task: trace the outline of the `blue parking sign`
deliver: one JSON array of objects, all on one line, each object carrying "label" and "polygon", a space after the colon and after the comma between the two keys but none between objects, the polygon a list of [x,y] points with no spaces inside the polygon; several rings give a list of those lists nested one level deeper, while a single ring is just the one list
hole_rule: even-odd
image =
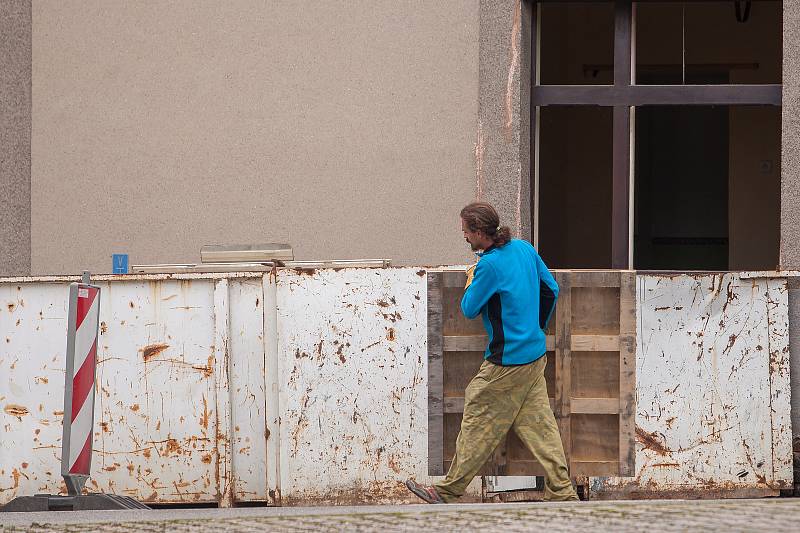
[{"label": "blue parking sign", "polygon": [[117,274],[128,274],[128,267],[129,263],[128,258],[128,254],[112,254],[112,273]]}]

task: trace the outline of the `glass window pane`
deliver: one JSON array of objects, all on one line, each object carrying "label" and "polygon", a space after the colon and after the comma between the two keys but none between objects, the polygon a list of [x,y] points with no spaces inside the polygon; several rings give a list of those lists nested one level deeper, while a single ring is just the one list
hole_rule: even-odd
[{"label": "glass window pane", "polygon": [[614,7],[612,2],[546,2],[539,4],[540,30],[540,83],[552,85],[613,85],[614,20]]},{"label": "glass window pane", "polygon": [[764,1],[750,2],[749,12],[745,8],[745,2],[741,2],[737,19],[736,3],[731,1],[705,1],[701,2],[637,2],[635,11],[636,29],[636,76],[638,84],[781,84],[782,40],[782,5],[780,1]]}]

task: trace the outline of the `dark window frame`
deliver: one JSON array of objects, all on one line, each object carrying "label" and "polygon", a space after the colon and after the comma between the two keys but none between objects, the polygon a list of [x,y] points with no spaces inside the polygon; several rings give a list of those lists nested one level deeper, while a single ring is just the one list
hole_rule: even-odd
[{"label": "dark window frame", "polygon": [[538,161],[537,153],[539,108],[550,105],[593,105],[613,107],[612,220],[612,269],[633,269],[631,193],[632,108],[647,105],[782,105],[782,84],[742,85],[635,85],[635,65],[632,60],[635,45],[633,27],[634,0],[614,0],[615,19],[614,40],[614,85],[540,85],[538,78],[539,62],[538,45],[538,4],[545,0],[534,0],[533,19],[531,26],[531,57],[534,62],[531,69],[531,124],[536,134],[531,143],[532,176],[536,176],[537,184],[530,189],[534,192],[534,237],[538,234]]}]

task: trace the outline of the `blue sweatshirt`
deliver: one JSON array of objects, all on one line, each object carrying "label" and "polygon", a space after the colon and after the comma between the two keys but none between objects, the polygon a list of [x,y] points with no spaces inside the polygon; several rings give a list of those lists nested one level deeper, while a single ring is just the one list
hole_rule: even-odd
[{"label": "blue sweatshirt", "polygon": [[545,330],[555,307],[558,291],[558,285],[533,246],[525,240],[513,239],[503,246],[490,248],[481,254],[474,272],[474,278],[465,291],[461,304],[462,313],[471,320],[481,314],[490,342],[485,352],[485,359],[495,364],[507,366],[527,364],[539,359],[546,353]]}]

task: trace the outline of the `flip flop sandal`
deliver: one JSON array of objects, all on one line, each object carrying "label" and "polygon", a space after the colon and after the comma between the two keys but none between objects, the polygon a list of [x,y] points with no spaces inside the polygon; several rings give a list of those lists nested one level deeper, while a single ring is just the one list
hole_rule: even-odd
[{"label": "flip flop sandal", "polygon": [[421,485],[410,479],[405,482],[406,487],[413,493],[421,499],[430,504],[443,504],[445,503],[434,487]]}]

